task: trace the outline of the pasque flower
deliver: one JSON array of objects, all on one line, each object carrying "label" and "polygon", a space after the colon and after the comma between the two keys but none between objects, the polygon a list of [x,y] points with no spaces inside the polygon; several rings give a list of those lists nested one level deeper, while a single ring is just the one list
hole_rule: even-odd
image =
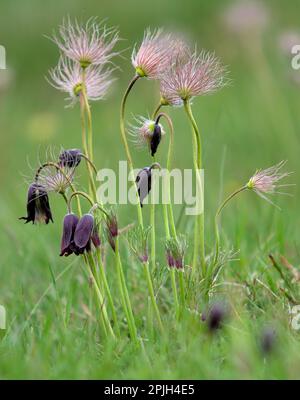
[{"label": "pasque flower", "polygon": [[169,68],[173,61],[184,46],[183,42],[170,34],[164,33],[162,29],[158,29],[151,32],[151,30],[147,29],[144,34],[144,38],[139,48],[133,50],[132,57],[132,63],[138,75],[142,77],[147,77],[151,79],[158,79],[162,73],[163,73]]},{"label": "pasque flower", "polygon": [[113,79],[110,79],[112,71],[111,69],[103,70],[103,65],[95,66],[91,66],[86,70],[83,78],[82,70],[79,64],[75,63],[64,57],[61,57],[57,66],[49,71],[50,77],[49,83],[55,88],[68,94],[67,100],[70,102],[70,106],[74,105],[78,100],[83,89],[83,85],[85,86],[86,94],[89,100],[94,101],[101,100],[106,96],[108,89],[113,81]]},{"label": "pasque flower", "polygon": [[163,103],[175,106],[179,106],[183,104],[183,102],[192,99],[193,97],[203,95],[214,92],[222,87],[226,84],[226,70],[215,56],[208,52],[202,51],[199,55],[196,51],[192,53],[186,50],[186,54],[178,57],[176,61],[162,76],[160,82],[160,89]]},{"label": "pasque flower", "polygon": [[151,153],[151,156],[154,156],[156,153],[162,137],[165,133],[165,132],[161,124],[158,123],[154,120],[149,119],[142,117],[138,117],[140,118],[136,118],[137,126],[131,126],[131,130],[130,132],[133,137],[135,142],[138,147],[142,147],[147,146]]},{"label": "pasque flower", "polygon": [[251,177],[246,186],[248,189],[252,190],[265,200],[273,204],[271,200],[265,194],[286,194],[276,190],[281,187],[289,186],[291,185],[279,185],[278,182],[282,179],[290,175],[292,173],[286,173],[280,172],[281,168],[285,165],[286,161],[282,161],[279,163],[269,168],[262,170],[257,170],[253,176]]},{"label": "pasque flower", "polygon": [[108,28],[104,25],[99,24],[96,18],[90,18],[86,24],[81,24],[76,21],[72,22],[69,18],[59,27],[59,36],[55,35],[53,39],[63,53],[69,58],[77,62],[83,69],[91,65],[102,65],[110,61],[112,57],[118,54],[117,52],[111,52],[119,39],[118,31],[114,28]]},{"label": "pasque flower", "polygon": [[59,165],[63,167],[70,167],[68,168],[76,167],[80,164],[81,160],[82,153],[80,149],[70,149],[66,150],[63,150],[59,155]]},{"label": "pasque flower", "polygon": [[93,243],[95,247],[99,247],[101,243],[94,220],[94,217],[90,214],[85,214],[80,220],[74,213],[69,213],[64,217],[63,226],[63,232],[61,242],[61,251],[60,256],[68,256],[74,253],[77,256],[84,253],[84,251],[91,251],[91,243]]},{"label": "pasque flower", "polygon": [[52,214],[51,211],[47,192],[43,186],[37,183],[34,183],[29,186],[27,200],[27,217],[22,217],[19,219],[25,220],[25,223],[32,222],[33,224],[38,223],[43,223],[48,224],[50,220],[53,222]]}]

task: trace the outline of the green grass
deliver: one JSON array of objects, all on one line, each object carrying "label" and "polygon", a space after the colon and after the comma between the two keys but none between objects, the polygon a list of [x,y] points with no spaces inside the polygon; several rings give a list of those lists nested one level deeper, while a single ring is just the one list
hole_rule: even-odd
[{"label": "green grass", "polygon": [[[80,125],[78,108],[64,109],[63,95],[50,87],[44,78],[49,68],[55,65],[58,56],[55,46],[43,36],[51,33],[66,15],[86,18],[92,15],[109,18],[110,24],[119,26],[124,42],[119,43],[120,49],[130,47],[142,37],[143,29],[149,25],[165,26],[183,32],[200,47],[215,51],[231,71],[231,86],[212,96],[194,100],[194,111],[204,139],[206,230],[206,253],[212,252],[214,243],[213,217],[221,198],[247,182],[254,171],[288,159],[286,169],[295,172],[289,181],[297,184],[299,180],[299,105],[300,89],[286,78],[291,71],[289,63],[278,51],[277,39],[282,30],[299,25],[299,2],[265,1],[271,8],[273,18],[261,41],[262,52],[258,51],[254,38],[248,38],[247,43],[223,30],[219,15],[229,1],[204,1],[194,0],[189,2],[155,1],[143,3],[131,0],[116,7],[114,3],[92,1],[85,5],[79,1],[62,1],[54,7],[32,0],[26,3],[2,1],[1,11],[6,17],[0,28],[0,43],[6,46],[8,64],[13,74],[11,85],[5,90],[0,89],[1,133],[0,181],[1,185],[0,214],[1,227],[0,288],[0,303],[6,307],[8,328],[0,337],[0,378],[73,378],[191,378],[299,379],[300,357],[299,333],[291,328],[289,307],[300,302],[299,284],[293,283],[291,274],[279,259],[282,254],[294,267],[299,268],[299,186],[289,188],[294,197],[279,197],[273,200],[283,209],[279,211],[249,192],[244,193],[226,208],[222,217],[222,250],[239,250],[238,260],[226,263],[211,300],[226,300],[231,306],[230,316],[222,330],[211,336],[200,316],[206,305],[200,286],[191,289],[191,309],[187,309],[179,323],[175,318],[172,293],[164,260],[162,211],[158,209],[157,258],[161,275],[156,277],[155,286],[166,332],[165,338],[149,325],[147,288],[142,268],[130,254],[125,240],[121,237],[121,255],[140,336],[143,344],[142,349],[136,349],[128,340],[126,322],[122,319],[122,338],[115,344],[102,337],[97,321],[98,310],[88,283],[88,276],[80,259],[58,258],[64,205],[58,196],[51,197],[55,223],[48,226],[25,226],[17,219],[25,213],[26,185],[22,176],[32,176],[27,160],[34,166],[48,146],[80,147]],[[129,50],[117,61],[121,68],[116,74],[119,78],[106,102],[95,103],[92,107],[95,137],[95,160],[99,167],[117,168],[119,159],[125,159],[119,132],[118,114],[122,94],[132,74]],[[192,167],[191,131],[182,109],[169,110],[175,125],[175,166],[180,168]],[[127,115],[151,113],[158,99],[157,86],[152,82],[141,80],[130,97]],[[261,353],[258,346],[262,330],[269,325],[276,329],[277,337],[273,352],[266,358]],[[124,315],[118,298],[115,269],[112,252],[107,248],[106,268],[120,318]],[[119,206],[118,210],[121,228],[136,219],[134,206]],[[185,217],[179,230],[192,240],[192,219]],[[148,154],[134,153],[134,164],[142,167],[150,163]],[[166,140],[158,153],[158,161],[163,164],[168,145]],[[274,254],[284,278],[268,259],[269,253]],[[186,262],[190,262],[193,247],[190,243]],[[145,220],[149,222],[149,207],[144,207]],[[82,167],[79,180],[84,182],[85,173]],[[175,207],[175,218],[180,214],[180,207]],[[66,269],[65,274],[53,282]]]}]

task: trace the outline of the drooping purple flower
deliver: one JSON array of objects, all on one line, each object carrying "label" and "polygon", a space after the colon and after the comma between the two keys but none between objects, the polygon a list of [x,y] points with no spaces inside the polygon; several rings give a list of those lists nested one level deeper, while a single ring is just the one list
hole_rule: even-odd
[{"label": "drooping purple flower", "polygon": [[151,167],[146,167],[141,170],[138,173],[136,178],[136,182],[138,193],[140,200],[140,204],[142,208],[143,206],[143,201],[147,196],[151,190],[152,171]]},{"label": "drooping purple flower", "polygon": [[50,77],[49,83],[57,89],[68,94],[67,100],[69,101],[69,106],[73,106],[79,99],[85,85],[85,87],[87,98],[92,101],[95,101],[104,99],[110,86],[114,79],[110,79],[112,70],[108,69],[104,70],[103,65],[95,66],[90,66],[87,70],[86,68],[84,79],[80,65],[65,58],[61,57],[57,66],[49,71]]},{"label": "drooping purple flower", "polygon": [[85,251],[89,252],[91,249],[91,241],[94,229],[94,219],[93,215],[89,214],[86,214],[82,216],[77,225],[74,234],[74,242],[76,246],[81,254]]},{"label": "drooping purple flower", "polygon": [[158,29],[151,32],[150,29],[146,29],[143,40],[138,50],[134,49],[131,57],[133,66],[140,77],[147,77],[151,79],[158,79],[170,66],[181,50],[184,45],[182,41],[174,37],[173,35],[164,33],[162,29]]},{"label": "drooping purple flower", "polygon": [[141,148],[145,146],[150,150],[152,156],[154,156],[160,143],[161,139],[165,132],[161,124],[156,122],[155,120],[148,119],[141,116],[141,117],[136,118],[137,126],[131,125],[130,134],[134,137],[134,141],[137,146]]},{"label": "drooping purple flower", "polygon": [[63,150],[59,155],[59,165],[64,167],[68,167],[71,168],[76,167],[80,164],[81,160],[81,155],[82,153],[80,149],[69,149],[67,150]]},{"label": "drooping purple flower", "polygon": [[75,230],[79,221],[79,219],[75,214],[71,213],[67,214],[64,218],[63,225],[63,232],[61,242],[61,249],[60,256],[68,256],[74,253],[79,256],[80,252],[81,251],[77,247],[74,242],[74,238]]},{"label": "drooping purple flower", "polygon": [[20,217],[21,220],[25,220],[25,223],[32,222],[33,224],[38,223],[43,223],[48,224],[50,220],[53,222],[52,214],[51,211],[47,192],[43,186],[37,183],[34,183],[29,186],[27,198],[27,217]]},{"label": "drooping purple flower", "polygon": [[103,65],[109,62],[111,59],[119,53],[112,51],[119,39],[118,31],[114,28],[108,28],[104,25],[97,22],[97,18],[90,18],[86,24],[81,24],[76,21],[72,22],[69,18],[59,27],[60,38],[56,34],[53,39],[60,49],[66,56],[79,64],[82,68],[86,68],[91,65]]},{"label": "drooping purple flower", "polygon": [[191,99],[196,96],[201,96],[210,93],[212,93],[226,85],[226,70],[215,55],[204,51],[199,54],[195,51],[194,54],[187,50],[185,56],[178,58],[176,63],[163,74],[160,81],[160,90],[163,103],[175,106],[181,106],[183,102]]},{"label": "drooping purple flower", "polygon": [[282,161],[279,163],[269,168],[262,170],[257,170],[253,176],[250,179],[246,185],[248,189],[252,190],[265,200],[274,205],[272,201],[265,194],[287,194],[276,190],[278,188],[287,186],[291,186],[289,184],[283,185],[279,185],[278,182],[282,179],[289,176],[292,173],[284,173],[280,172],[281,168],[285,165],[286,161]]}]

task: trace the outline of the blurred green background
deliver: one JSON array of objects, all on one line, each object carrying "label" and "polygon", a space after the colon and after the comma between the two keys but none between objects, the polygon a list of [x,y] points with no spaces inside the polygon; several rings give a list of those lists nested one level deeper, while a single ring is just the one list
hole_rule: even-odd
[{"label": "blurred green background", "polygon": [[[95,159],[98,167],[118,168],[118,160],[126,159],[119,135],[119,105],[126,86],[133,73],[130,57],[133,46],[141,41],[145,27],[164,27],[182,34],[198,47],[213,51],[228,67],[232,84],[214,95],[194,99],[194,111],[203,135],[207,219],[206,223],[207,249],[211,248],[213,241],[212,219],[220,198],[247,181],[257,168],[268,167],[282,160],[288,160],[286,169],[295,172],[289,181],[297,184],[299,180],[300,86],[290,77],[300,73],[291,69],[291,56],[282,52],[278,44],[281,33],[291,29],[299,29],[300,0],[285,2],[273,0],[263,2],[269,14],[268,22],[261,32],[233,33],[225,26],[222,14],[233,1],[227,0],[152,1],[144,2],[136,0],[119,1],[63,0],[57,2],[1,0],[0,44],[5,46],[7,53],[7,71],[0,70],[0,181],[1,187],[0,210],[1,231],[0,238],[0,304],[7,306],[9,322],[14,330],[14,320],[22,321],[22,316],[27,315],[43,291],[51,281],[49,264],[56,276],[69,261],[58,259],[61,219],[65,211],[63,202],[56,196],[51,197],[55,223],[45,227],[25,226],[17,219],[24,214],[28,179],[32,176],[32,170],[44,156],[47,147],[80,147],[80,122],[78,105],[70,109],[64,108],[64,95],[49,85],[45,78],[50,68],[56,65],[58,58],[58,49],[48,38],[67,15],[84,21],[91,17],[108,18],[108,25],[118,26],[123,41],[118,42],[118,50],[125,50],[114,62],[121,68],[114,73],[117,79],[106,101],[92,103],[94,127]],[[252,194],[246,193],[228,208],[223,217],[223,239],[229,248],[241,249],[240,261],[233,265],[242,276],[254,272],[256,259],[267,261],[268,253],[273,251],[282,253],[295,264],[299,266],[299,185],[288,189],[292,196],[273,199],[283,210],[277,210]],[[175,132],[175,166],[181,168],[192,166],[191,133],[183,109],[172,109],[170,114],[174,120]],[[129,120],[135,115],[151,113],[159,98],[158,86],[154,81],[140,80],[131,94],[127,110]],[[143,167],[150,162],[147,152],[136,152],[134,156],[136,166]],[[120,213],[123,224],[130,222],[135,215],[134,209],[122,206]],[[2,369],[3,376],[20,376],[4,362]],[[163,165],[167,143],[166,139],[157,157]],[[30,374],[38,373],[38,362]],[[181,227],[188,230],[188,219]],[[26,374],[24,365],[18,372]],[[79,289],[73,293],[75,297],[81,293]]]}]

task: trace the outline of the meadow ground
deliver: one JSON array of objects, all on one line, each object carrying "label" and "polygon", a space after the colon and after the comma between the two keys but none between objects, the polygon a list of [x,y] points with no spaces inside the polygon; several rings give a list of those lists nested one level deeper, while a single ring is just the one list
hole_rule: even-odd
[{"label": "meadow ground", "polygon": [[[269,22],[262,34],[246,36],[227,32],[220,16],[230,1],[154,1],[142,3],[135,0],[124,2],[73,1],[45,2],[34,0],[23,2],[2,0],[0,10],[5,19],[0,28],[0,44],[6,47],[8,71],[0,71],[1,146],[0,167],[1,197],[0,202],[1,236],[0,277],[0,303],[6,307],[8,329],[0,331],[0,378],[58,378],[124,378],[236,379],[245,378],[298,379],[300,369],[300,333],[291,326],[291,310],[300,303],[299,284],[296,280],[300,257],[299,238],[299,185],[300,85],[300,71],[292,71],[289,55],[282,54],[278,45],[279,36],[288,29],[299,28],[300,1],[283,3],[278,0],[264,2],[270,13]],[[164,337],[149,322],[148,300],[143,270],[130,254],[125,240],[121,239],[121,253],[142,346],[137,350],[128,340],[124,321],[122,338],[116,344],[100,335],[97,319],[98,311],[88,284],[88,275],[79,258],[59,258],[61,223],[66,207],[55,194],[51,198],[55,223],[44,226],[24,225],[17,219],[25,213],[26,184],[36,164],[49,146],[71,148],[80,147],[80,124],[78,108],[64,109],[64,95],[51,88],[45,79],[46,71],[57,62],[57,48],[47,38],[67,15],[85,19],[91,16],[108,17],[110,25],[118,25],[124,41],[119,43],[119,49],[130,48],[115,62],[122,68],[115,73],[118,79],[106,101],[95,103],[92,107],[94,121],[96,163],[101,167],[118,169],[118,160],[126,159],[119,134],[119,106],[122,94],[133,73],[130,61],[130,49],[142,36],[146,26],[163,26],[183,33],[200,48],[214,50],[230,70],[231,85],[214,95],[194,100],[194,111],[203,136],[205,173],[206,247],[207,254],[212,253],[214,241],[213,218],[220,200],[247,181],[257,168],[267,167],[287,159],[286,170],[294,172],[288,181],[297,185],[287,188],[293,197],[278,196],[274,199],[281,211],[265,202],[253,193],[245,192],[228,206],[222,217],[222,250],[238,252],[234,260],[225,264],[212,293],[211,301],[226,301],[230,306],[230,313],[222,329],[212,335],[200,317],[206,306],[201,284],[191,288],[192,308],[187,307],[179,322],[174,314],[173,299],[165,263],[162,221],[158,216],[157,255],[159,275],[155,274],[155,286],[166,332]],[[192,167],[191,131],[182,109],[174,109],[170,111],[175,127],[175,166],[180,168]],[[151,113],[158,99],[158,88],[154,82],[143,80],[137,85],[128,102],[128,115]],[[116,275],[112,252],[107,248],[106,272],[114,292],[118,314],[122,315],[115,283]],[[119,206],[118,211],[121,228],[136,219],[134,206]],[[193,241],[192,217],[183,217],[178,230],[187,235],[188,242]],[[276,332],[272,348],[268,354],[261,352],[261,340],[267,338],[269,329]],[[141,167],[149,163],[148,154],[138,151],[134,156],[135,164]],[[164,141],[157,161],[163,163],[168,143]],[[193,248],[190,244],[185,263],[190,265]],[[181,207],[175,206],[175,220],[180,216]],[[145,220],[149,221],[149,208],[144,207]],[[275,266],[268,257],[274,255]]]}]

